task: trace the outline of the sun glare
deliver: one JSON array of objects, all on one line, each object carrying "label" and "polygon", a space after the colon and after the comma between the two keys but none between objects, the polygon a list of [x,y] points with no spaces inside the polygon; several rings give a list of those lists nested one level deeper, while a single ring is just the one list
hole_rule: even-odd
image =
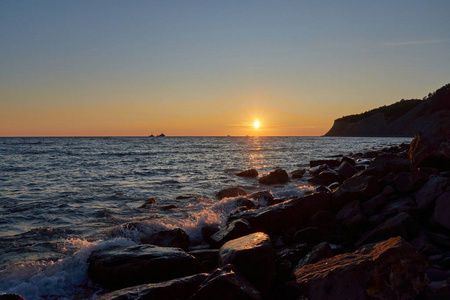
[{"label": "sun glare", "polygon": [[259,128],[260,127],[260,123],[257,121],[256,120],[253,124],[254,128]]}]

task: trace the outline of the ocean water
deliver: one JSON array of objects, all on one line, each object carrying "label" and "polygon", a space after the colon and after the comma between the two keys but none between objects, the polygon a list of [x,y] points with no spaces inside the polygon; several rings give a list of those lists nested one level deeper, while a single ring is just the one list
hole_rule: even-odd
[{"label": "ocean water", "polygon": [[[88,280],[86,260],[92,251],[114,245],[132,245],[138,243],[141,232],[150,232],[168,228],[183,228],[188,234],[193,244],[201,244],[200,231],[202,225],[211,224],[224,225],[228,214],[236,208],[234,198],[216,199],[215,194],[223,188],[239,185],[249,193],[261,190],[271,190],[277,198],[286,198],[302,195],[313,188],[306,182],[307,177],[277,186],[261,186],[256,179],[236,177],[234,173],[251,168],[257,169],[261,176],[279,167],[289,172],[302,168],[308,168],[310,160],[326,158],[338,154],[346,155],[385,147],[411,141],[411,138],[348,138],[326,137],[167,137],[163,138],[131,137],[68,137],[64,138],[0,138],[0,293],[20,293],[28,299],[88,299],[96,296],[100,288]],[[156,197],[156,204],[142,208],[146,198]],[[141,228],[126,225],[130,222],[137,222]],[[172,209],[167,209],[167,205],[177,205]]]}]

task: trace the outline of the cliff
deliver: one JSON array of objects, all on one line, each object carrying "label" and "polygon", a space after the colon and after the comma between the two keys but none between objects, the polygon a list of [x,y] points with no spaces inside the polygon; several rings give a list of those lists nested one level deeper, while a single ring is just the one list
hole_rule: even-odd
[{"label": "cliff", "polygon": [[333,127],[324,136],[356,136],[389,137],[398,136],[406,137],[413,136],[418,131],[433,132],[450,133],[450,84],[448,84],[430,94],[422,100],[416,99],[406,100],[402,100],[391,105],[377,108],[361,114],[346,116],[335,120]]}]

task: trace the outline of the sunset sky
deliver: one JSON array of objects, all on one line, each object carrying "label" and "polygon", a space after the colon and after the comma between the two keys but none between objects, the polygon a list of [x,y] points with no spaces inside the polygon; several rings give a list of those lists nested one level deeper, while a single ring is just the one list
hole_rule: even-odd
[{"label": "sunset sky", "polygon": [[[0,5],[0,136],[135,136],[164,133],[171,136],[248,135],[323,135],[332,126],[334,119],[396,102],[401,99],[420,98],[450,82],[450,0],[330,1],[103,1],[37,1],[1,0]],[[252,125],[259,120],[259,129]]]}]

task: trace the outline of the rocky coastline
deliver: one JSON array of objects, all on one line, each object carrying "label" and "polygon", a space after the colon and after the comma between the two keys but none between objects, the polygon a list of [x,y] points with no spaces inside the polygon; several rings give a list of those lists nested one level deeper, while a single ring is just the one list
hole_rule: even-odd
[{"label": "rocky coastline", "polygon": [[[140,245],[94,251],[89,258],[88,276],[90,280],[105,291],[98,299],[104,300],[135,299],[293,299],[450,299],[450,136],[417,133],[411,144],[398,145],[378,151],[345,155],[310,162],[310,170],[297,170],[288,175],[286,171],[278,169],[260,178],[259,182],[268,186],[267,190],[247,195],[243,188],[235,187],[225,189],[217,193],[217,198],[234,197],[240,207],[230,215],[224,228],[205,226],[202,230],[204,241],[210,246],[201,248],[190,245],[189,238],[182,229],[168,230],[143,238]],[[315,185],[315,190],[305,196],[289,199],[274,199],[269,186],[302,177],[310,176],[308,181]],[[21,299],[19,295],[1,295],[0,299]],[[252,177],[259,176],[253,170],[238,176]]]}]

